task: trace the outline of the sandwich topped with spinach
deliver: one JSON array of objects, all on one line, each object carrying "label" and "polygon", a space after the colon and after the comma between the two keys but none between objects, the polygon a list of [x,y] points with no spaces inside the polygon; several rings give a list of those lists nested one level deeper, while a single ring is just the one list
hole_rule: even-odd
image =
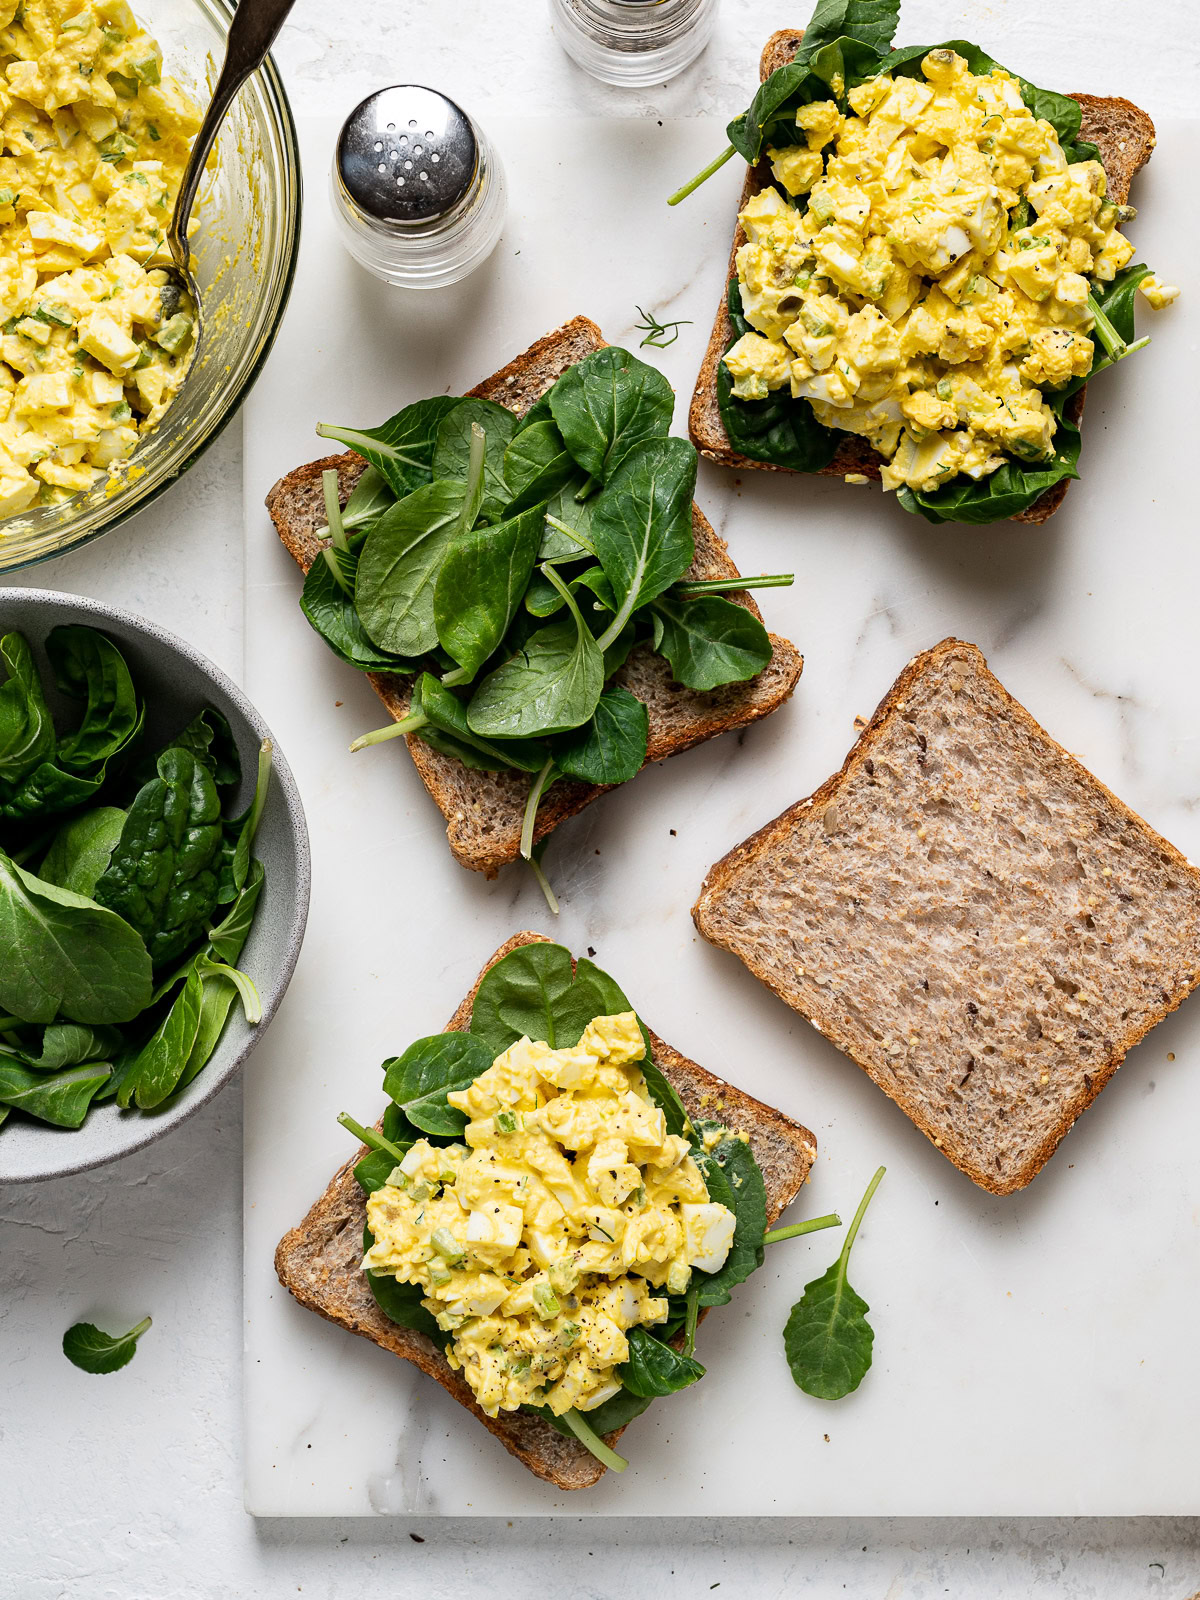
[{"label": "sandwich topped with spinach", "polygon": [[[1133,261],[1134,247],[1120,230],[1135,213],[1125,202],[1130,178],[1154,144],[1150,120],[1126,102],[1098,102],[1037,88],[965,40],[892,49],[900,0],[822,0],[800,42],[777,36],[776,53],[791,56],[767,76],[749,108],[729,125],[730,147],[716,163],[740,152],[755,170],[741,208],[733,275],[693,411],[693,435],[706,453],[806,472],[839,470],[853,482],[875,475],[906,509],[934,521],[985,522],[1054,509],[1068,480],[1079,475],[1081,391],[1086,380],[1149,342],[1134,337],[1134,295],[1159,308],[1179,292]],[[1085,112],[1099,144],[1082,132]]]},{"label": "sandwich topped with spinach", "polygon": [[[770,635],[743,590],[791,583],[790,574],[741,578],[692,501],[698,463],[694,446],[670,433],[674,396],[662,374],[622,349],[601,345],[594,325],[580,318],[545,339],[471,396],[418,400],[375,429],[323,425],[318,431],[349,446],[365,466],[351,478],[345,456],[301,469],[277,486],[268,502],[286,544],[307,569],[301,604],[306,618],[342,661],[368,673],[395,721],[356,740],[352,749],[407,735],[423,777],[448,819],[452,847],[463,863],[489,873],[519,853],[539,871],[534,847],[557,821],[609,786],[627,782],[646,763],[768,712],[792,691],[801,663],[789,644]],[[328,542],[319,548],[300,524],[306,491],[320,473]]]}]

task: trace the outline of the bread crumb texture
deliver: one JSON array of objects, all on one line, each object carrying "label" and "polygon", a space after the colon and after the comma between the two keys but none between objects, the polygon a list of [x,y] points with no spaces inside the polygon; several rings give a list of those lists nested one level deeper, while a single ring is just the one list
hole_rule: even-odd
[{"label": "bread crumb texture", "polygon": [[703,935],[731,952],[863,1067],[951,1160],[985,1189],[1002,1194],[1027,1185],[1136,1042],[1194,988],[1200,966],[1200,873],[1051,739],[999,684],[976,647],[949,639],[908,666],[834,778],[712,868],[693,914]]}]

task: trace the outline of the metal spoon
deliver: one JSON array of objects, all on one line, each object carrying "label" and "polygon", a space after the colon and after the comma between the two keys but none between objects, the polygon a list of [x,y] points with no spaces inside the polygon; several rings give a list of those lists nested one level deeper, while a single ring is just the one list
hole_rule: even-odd
[{"label": "metal spoon", "polygon": [[177,294],[186,293],[194,304],[197,344],[201,329],[201,293],[192,270],[186,230],[206,164],[222,123],[236,95],[251,74],[261,65],[294,4],[294,0],[239,0],[228,32],[225,59],[207,112],[194,141],[165,238],[165,250],[146,262],[147,267],[162,268],[169,273]]}]

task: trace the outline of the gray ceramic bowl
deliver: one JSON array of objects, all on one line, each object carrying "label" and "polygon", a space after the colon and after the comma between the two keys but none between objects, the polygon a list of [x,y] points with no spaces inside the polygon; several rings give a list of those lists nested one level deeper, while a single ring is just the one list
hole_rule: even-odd
[{"label": "gray ceramic bowl", "polygon": [[[70,1174],[121,1158],[167,1133],[208,1101],[232,1079],[265,1032],[292,976],[304,933],[310,896],[310,862],[307,830],[301,801],[289,766],[276,745],[270,789],[253,850],[266,867],[264,889],[239,966],[253,977],[262,999],[262,1021],[252,1028],[235,1005],[213,1056],[196,1078],[158,1112],[121,1111],[111,1102],[95,1106],[79,1130],[60,1130],[16,1115],[0,1128],[0,1181],[28,1181]],[[193,647],[144,618],[85,598],[32,589],[0,589],[0,632],[21,631],[33,646],[56,718],[59,710],[41,644],[56,624],[80,623],[101,629],[119,645],[147,702],[147,733],[164,740],[186,724],[206,703],[227,717],[241,756],[244,783],[234,805],[241,811],[251,800],[259,745],[270,733],[260,716],[236,685]]]}]

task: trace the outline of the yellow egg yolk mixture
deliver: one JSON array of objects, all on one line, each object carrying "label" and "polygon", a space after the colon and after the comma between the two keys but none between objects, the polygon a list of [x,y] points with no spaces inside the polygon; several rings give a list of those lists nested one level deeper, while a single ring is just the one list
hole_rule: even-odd
[{"label": "yellow egg yolk mixture", "polygon": [[134,449],[142,430],[158,422],[180,387],[194,347],[194,308],[161,271],[143,265],[161,248],[186,160],[200,120],[196,106],[162,70],[161,53],[122,0],[0,0],[0,132],[0,518],[39,504],[56,503],[89,488]]},{"label": "yellow egg yolk mixture", "polygon": [[467,1088],[446,1098],[469,1117],[462,1144],[413,1143],[387,1183],[367,1197],[368,1226],[375,1238],[362,1266],[423,1288],[423,1304],[451,1336],[445,1356],[464,1375],[487,1415],[529,1404],[548,1407],[555,1415],[594,1408],[620,1391],[615,1369],[629,1357],[627,1330],[666,1321],[669,1296],[686,1293],[693,1269],[714,1273],[726,1260],[737,1220],[727,1207],[712,1203],[687,1139],[667,1133],[663,1113],[650,1099],[640,1067],[646,1048],[635,1014],[595,1018],[574,1047],[557,1050],[522,1037]]},{"label": "yellow egg yolk mixture", "polygon": [[[831,99],[802,106],[795,119],[805,142],[767,151],[777,185],[757,192],[740,215],[747,240],[735,257],[743,312],[752,328],[725,353],[735,397],[755,401],[782,387],[810,403],[820,424],[864,436],[883,458],[883,487],[932,491],[961,474],[980,480],[1011,459],[1032,463],[1053,456],[1056,420],[1043,395],[1089,373],[1092,363],[1090,288],[1108,282],[1132,259],[1133,247],[1117,229],[1125,211],[1106,198],[1106,176],[1099,161],[1067,162],[1054,128],[1024,105],[1018,82],[1000,68],[976,76],[953,50],[937,49],[922,60],[922,78],[877,76],[851,90],[845,115]],[[1154,284],[1146,299],[1163,305],[1177,291]]]}]

